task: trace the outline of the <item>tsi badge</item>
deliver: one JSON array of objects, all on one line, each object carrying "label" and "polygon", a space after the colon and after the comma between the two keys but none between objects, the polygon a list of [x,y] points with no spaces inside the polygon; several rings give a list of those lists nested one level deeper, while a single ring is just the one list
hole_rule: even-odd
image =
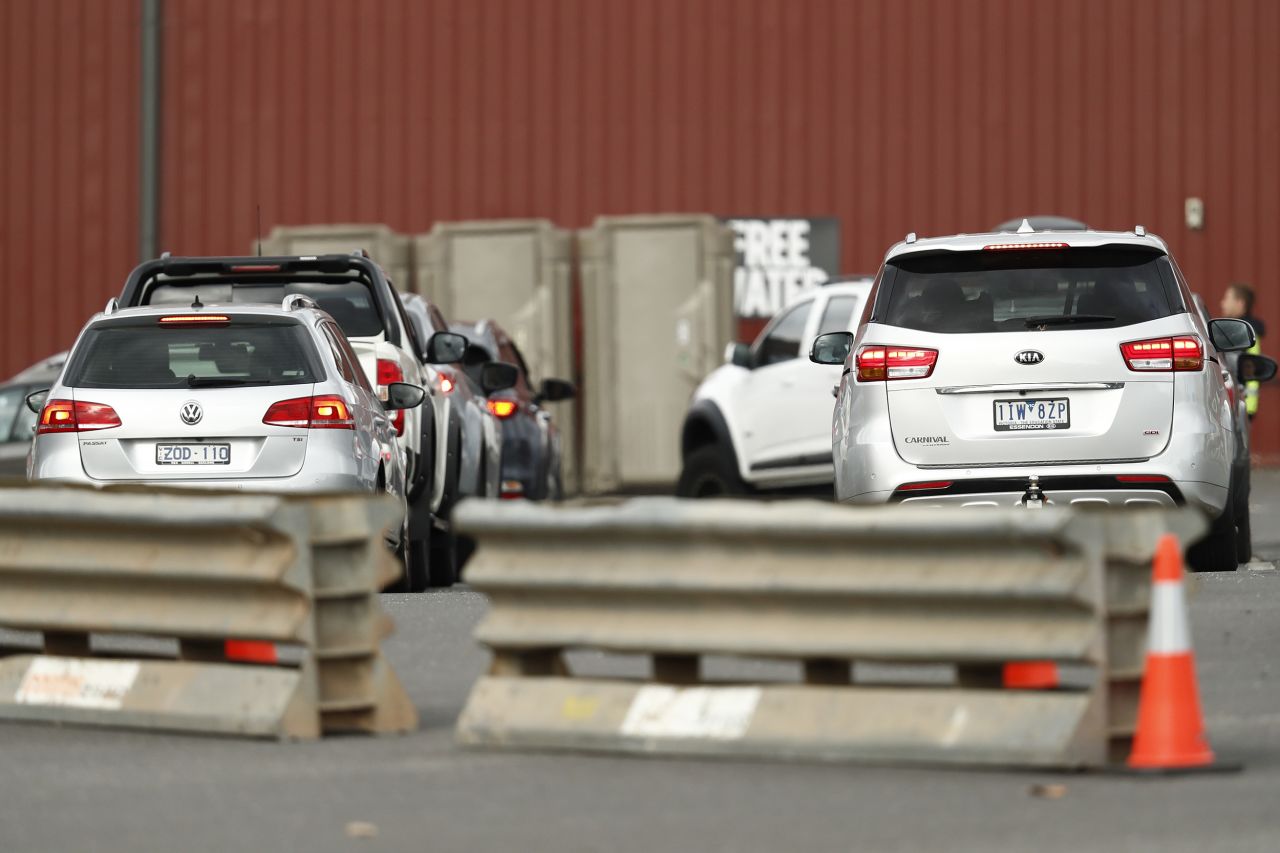
[{"label": "tsi badge", "polygon": [[180,417],[183,422],[188,425],[195,425],[201,421],[203,414],[201,405],[195,401],[187,401],[182,406],[180,410]]},{"label": "tsi badge", "polygon": [[1023,350],[1014,355],[1014,359],[1016,363],[1023,365],[1036,365],[1044,362],[1044,356],[1042,352],[1034,350]]}]

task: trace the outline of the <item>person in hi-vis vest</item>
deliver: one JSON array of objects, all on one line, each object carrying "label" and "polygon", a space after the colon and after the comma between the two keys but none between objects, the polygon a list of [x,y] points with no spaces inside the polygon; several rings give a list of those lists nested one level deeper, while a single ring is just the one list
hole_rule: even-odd
[{"label": "person in hi-vis vest", "polygon": [[[1253,289],[1247,284],[1236,282],[1229,285],[1221,301],[1221,309],[1223,316],[1245,320],[1253,327],[1257,341],[1246,353],[1253,354],[1261,354],[1260,342],[1265,335],[1265,325],[1254,314],[1255,295]],[[1258,409],[1260,384],[1256,381],[1247,381],[1245,387],[1247,412],[1250,418],[1254,417]]]}]

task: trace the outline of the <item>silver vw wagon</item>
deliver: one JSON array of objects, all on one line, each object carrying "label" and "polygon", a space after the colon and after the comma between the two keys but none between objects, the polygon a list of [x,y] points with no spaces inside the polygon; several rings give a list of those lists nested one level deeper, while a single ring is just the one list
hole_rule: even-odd
[{"label": "silver vw wagon", "polygon": [[405,465],[388,412],[421,404],[423,389],[407,384],[392,385],[387,404],[379,401],[338,325],[308,298],[294,295],[280,305],[190,305],[113,310],[94,316],[82,331],[57,382],[46,392],[34,393],[27,404],[40,411],[28,467],[29,479],[72,481],[92,484],[127,483],[268,491],[384,491],[404,497]]}]

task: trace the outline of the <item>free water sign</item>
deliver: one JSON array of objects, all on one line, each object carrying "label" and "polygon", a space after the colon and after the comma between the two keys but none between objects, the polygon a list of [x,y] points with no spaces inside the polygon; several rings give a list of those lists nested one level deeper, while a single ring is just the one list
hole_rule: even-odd
[{"label": "free water sign", "polygon": [[769,318],[811,288],[818,286],[839,272],[839,220],[832,217],[821,218],[729,218],[726,223],[734,230],[736,259],[734,291],[735,313],[739,318]]}]

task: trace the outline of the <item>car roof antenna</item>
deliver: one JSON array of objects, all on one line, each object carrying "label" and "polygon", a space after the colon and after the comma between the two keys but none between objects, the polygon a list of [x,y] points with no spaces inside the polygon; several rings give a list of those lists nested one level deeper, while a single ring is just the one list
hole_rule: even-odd
[{"label": "car roof antenna", "polygon": [[261,222],[261,208],[260,203],[256,203],[256,236],[257,234],[256,244],[257,256],[262,257],[261,242],[261,235],[262,231]]},{"label": "car roof antenna", "polygon": [[203,303],[201,302],[197,293],[190,307],[193,309],[199,309],[205,307]]}]

